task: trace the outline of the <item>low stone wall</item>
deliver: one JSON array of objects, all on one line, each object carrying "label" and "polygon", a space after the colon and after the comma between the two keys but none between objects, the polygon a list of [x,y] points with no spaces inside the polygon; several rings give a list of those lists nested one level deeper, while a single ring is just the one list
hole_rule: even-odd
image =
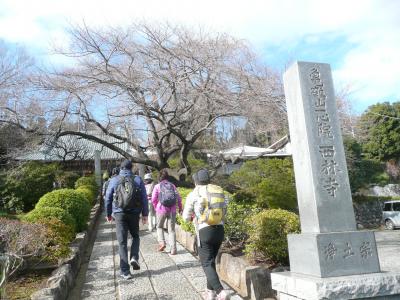
[{"label": "low stone wall", "polygon": [[176,238],[178,242],[193,254],[197,256],[197,249],[196,236],[190,232],[184,231],[177,223],[175,228],[176,234]]},{"label": "low stone wall", "polygon": [[99,216],[101,212],[101,207],[99,201],[92,209],[88,223],[87,230],[77,234],[73,242],[70,244],[71,252],[70,256],[66,259],[62,261],[60,267],[53,271],[52,275],[47,281],[46,288],[40,290],[34,293],[31,297],[32,300],[51,300],[49,299],[58,300],[63,300],[68,298],[68,292],[75,286],[75,279],[79,271],[83,254],[88,245],[94,233],[95,235],[94,229]]},{"label": "low stone wall", "polygon": [[271,271],[260,266],[252,266],[242,257],[235,257],[227,253],[220,253],[217,262],[217,270],[222,280],[226,282],[242,296],[248,299],[257,300],[275,297],[275,293],[271,286]]},{"label": "low stone wall", "polygon": [[[383,200],[372,200],[359,203],[355,201],[353,204],[357,226],[359,229],[370,228],[377,228],[382,225],[382,216]],[[400,197],[400,184],[389,184],[385,186],[371,186],[367,188],[361,189],[358,193],[363,196],[380,198],[378,197]]]},{"label": "low stone wall", "polygon": [[[242,257],[235,257],[230,254],[220,252],[217,258],[217,271],[221,279],[230,285],[234,289],[236,290],[238,294],[245,298],[255,300],[275,297],[275,293],[271,287],[270,270],[259,266],[252,266]],[[197,254],[197,245],[196,236],[181,229],[179,225],[176,225],[176,237],[178,242],[195,255]]]},{"label": "low stone wall", "polygon": [[384,186],[371,186],[365,189],[360,190],[361,194],[368,196],[387,197],[400,197],[400,185],[398,184],[388,184]]},{"label": "low stone wall", "polygon": [[383,202],[378,200],[372,200],[359,203],[354,202],[353,205],[356,222],[358,229],[368,229],[377,228],[382,225],[382,214]]}]

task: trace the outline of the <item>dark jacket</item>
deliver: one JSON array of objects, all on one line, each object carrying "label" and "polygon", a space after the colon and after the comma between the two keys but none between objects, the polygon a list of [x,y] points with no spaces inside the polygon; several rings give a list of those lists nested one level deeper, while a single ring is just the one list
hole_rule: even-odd
[{"label": "dark jacket", "polygon": [[[148,203],[145,186],[143,180],[138,176],[136,176],[129,170],[124,169],[120,171],[119,175],[112,178],[109,181],[105,197],[105,205],[106,213],[108,217],[113,213],[126,212],[135,212],[142,213],[142,216],[148,216]],[[142,196],[142,208],[135,208],[123,211],[122,209],[115,206],[113,202],[113,197],[115,189],[121,177],[122,176],[134,176],[134,182],[139,185],[141,190]]]}]

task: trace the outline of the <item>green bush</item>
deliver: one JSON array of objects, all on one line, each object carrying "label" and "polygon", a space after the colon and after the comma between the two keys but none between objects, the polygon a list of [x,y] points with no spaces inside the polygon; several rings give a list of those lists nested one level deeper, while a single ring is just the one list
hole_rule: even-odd
[{"label": "green bush", "polygon": [[[188,160],[190,167],[191,165],[192,173],[193,173],[197,172],[199,169],[208,167],[208,165],[206,161],[200,158],[196,158],[192,151],[190,152],[188,156]],[[180,160],[179,156],[175,156],[175,157],[169,159],[168,162],[169,165],[171,169],[175,169],[177,170],[181,168],[180,165]]]},{"label": "green bush", "polygon": [[250,200],[255,199],[255,201],[260,208],[280,208],[295,211],[297,210],[297,201],[294,174],[292,160],[288,158],[283,159],[259,159],[245,162],[240,169],[232,173],[230,180],[237,186],[241,188],[241,193],[245,193]]},{"label": "green bush", "polygon": [[176,218],[176,223],[180,225],[181,229],[187,232],[189,232],[193,234],[195,234],[195,228],[193,222],[187,222],[187,221],[183,219],[181,215],[177,215]]},{"label": "green bush", "polygon": [[50,219],[55,219],[59,220],[64,224],[69,227],[75,232],[76,224],[76,223],[73,217],[65,210],[61,208],[55,207],[41,207],[39,208],[35,208],[35,209],[31,211],[22,218],[22,220],[33,223],[42,223],[44,219],[45,220]]},{"label": "green bush", "polygon": [[294,213],[280,209],[268,209],[246,219],[246,222],[249,229],[248,233],[249,235],[245,248],[245,252],[248,257],[254,258],[261,257],[277,264],[288,265],[287,233],[300,233],[300,224],[298,216]]},{"label": "green bush", "polygon": [[233,200],[237,203],[249,204],[250,203],[255,203],[255,196],[251,193],[246,190],[238,190],[240,191],[236,191],[233,195]]},{"label": "green bush", "polygon": [[188,195],[192,190],[193,192],[193,189],[181,187],[178,187],[177,189],[182,199],[182,205],[184,206],[186,199]]},{"label": "green bush", "polygon": [[98,187],[94,176],[84,176],[79,178],[78,178],[75,183],[75,189],[79,188],[81,186],[89,186],[92,188],[93,192],[97,193],[99,187]]},{"label": "green bush", "polygon": [[30,211],[35,205],[41,196],[42,196],[53,189],[53,183],[55,180],[55,175],[58,167],[57,164],[46,164],[34,162],[29,162],[11,170],[5,173],[5,178],[1,187],[0,188],[0,199],[2,199],[2,206],[8,211],[17,213]]},{"label": "green bush", "polygon": [[76,182],[80,176],[79,174],[71,171],[61,171],[56,174],[56,178],[55,179],[58,184],[60,188],[74,188]]},{"label": "green bush", "polygon": [[351,190],[353,193],[357,191],[361,188],[365,187],[371,184],[375,184],[383,186],[391,182],[390,176],[386,173],[385,168],[385,164],[377,160],[363,158],[361,150],[362,145],[353,138],[349,136],[344,136],[343,143],[344,141],[344,148],[346,156],[346,160]]},{"label": "green bush", "polygon": [[393,200],[395,200],[399,197],[382,196],[370,196],[358,195],[354,195],[353,194],[352,199],[354,203],[360,203],[358,204],[365,203],[371,201],[376,201],[383,202]]},{"label": "green bush", "polygon": [[58,219],[50,218],[51,219],[39,220],[38,223],[43,225],[47,227],[47,232],[46,239],[47,239],[45,260],[57,262],[58,259],[65,258],[70,254],[70,249],[69,244],[75,238],[75,233],[73,229]]},{"label": "green bush", "polygon": [[234,201],[230,201],[227,208],[227,213],[225,217],[225,238],[229,241],[233,241],[244,242],[248,237],[248,229],[249,231],[248,225],[243,221],[261,210],[254,204],[237,203]]},{"label": "green bush", "polygon": [[78,192],[72,189],[59,189],[61,190],[56,190],[46,194],[47,195],[42,196],[36,206],[36,208],[47,207],[58,207],[64,209],[75,219],[76,225],[76,230],[79,232],[86,228],[86,223],[88,219],[90,212],[90,205],[86,199]]},{"label": "green bush", "polygon": [[92,207],[95,202],[96,198],[96,194],[93,191],[90,186],[80,186],[80,187],[76,189],[76,192],[80,193],[88,202]]},{"label": "green bush", "polygon": [[[181,217],[183,216],[177,215],[176,219],[178,224],[179,224],[182,229],[183,230],[195,234],[195,228],[193,222],[188,222]],[[184,207],[186,200],[186,199],[188,195],[193,189],[180,187],[178,188],[177,188],[180,195],[182,199],[182,206]]]},{"label": "green bush", "polygon": [[0,212],[0,218],[14,219],[18,219],[18,215],[12,214],[8,214],[7,212],[1,211]]}]

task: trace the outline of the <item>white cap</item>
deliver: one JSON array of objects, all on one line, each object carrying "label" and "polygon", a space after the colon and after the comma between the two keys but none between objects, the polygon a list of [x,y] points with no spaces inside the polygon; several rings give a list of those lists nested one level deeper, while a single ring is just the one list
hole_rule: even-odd
[{"label": "white cap", "polygon": [[152,176],[151,173],[148,173],[144,175],[144,180],[152,180]]}]

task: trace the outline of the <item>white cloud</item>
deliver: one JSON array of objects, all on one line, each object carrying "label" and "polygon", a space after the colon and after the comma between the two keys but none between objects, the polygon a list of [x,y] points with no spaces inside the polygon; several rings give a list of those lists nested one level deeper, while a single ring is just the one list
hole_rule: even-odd
[{"label": "white cloud", "polygon": [[79,23],[84,20],[89,25],[101,26],[108,25],[123,25],[142,20],[159,21],[167,20],[173,22],[191,25],[200,25],[215,31],[226,31],[240,38],[248,39],[260,49],[268,45],[282,46],[287,47],[288,53],[292,53],[290,49],[300,39],[307,36],[317,42],[320,35],[339,34],[344,36],[355,46],[337,62],[328,62],[340,67],[333,71],[335,80],[346,83],[353,83],[355,88],[354,99],[360,99],[360,103],[382,99],[390,95],[400,97],[397,84],[400,68],[398,54],[400,50],[400,22],[397,17],[400,7],[400,1],[382,0],[338,0],[334,1],[306,0],[205,0],[201,1],[175,0],[116,0],[110,1],[88,0],[37,0],[33,1],[15,0],[2,0],[0,4],[0,37],[9,41],[22,43],[44,52],[48,50],[52,42],[65,43],[67,39],[65,32],[68,22]]}]

